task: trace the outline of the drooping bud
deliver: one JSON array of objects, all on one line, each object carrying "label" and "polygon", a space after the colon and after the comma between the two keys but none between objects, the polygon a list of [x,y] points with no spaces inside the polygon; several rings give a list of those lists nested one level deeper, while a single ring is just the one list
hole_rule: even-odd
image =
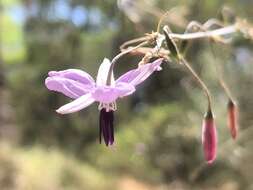
[{"label": "drooping bud", "polygon": [[238,131],[238,112],[236,104],[235,104],[230,98],[227,106],[228,112],[228,125],[231,135],[233,139],[236,139]]},{"label": "drooping bud", "polygon": [[202,130],[202,144],[204,152],[204,155],[207,162],[209,164],[213,163],[216,157],[217,147],[217,133],[215,124],[212,112],[210,109],[207,112],[203,121]]},{"label": "drooping bud", "polygon": [[100,114],[99,129],[99,138],[100,144],[102,140],[102,136],[103,136],[106,146],[111,145],[114,143],[114,116],[113,112],[115,111],[108,111],[104,108],[100,110]]}]

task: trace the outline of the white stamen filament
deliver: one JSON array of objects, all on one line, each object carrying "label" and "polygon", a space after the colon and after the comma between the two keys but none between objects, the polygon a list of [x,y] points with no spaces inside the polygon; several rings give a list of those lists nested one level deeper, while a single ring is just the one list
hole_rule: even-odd
[{"label": "white stamen filament", "polygon": [[105,109],[106,111],[107,112],[112,111],[116,111],[117,109],[117,105],[115,101],[111,103],[102,103],[101,101],[98,107],[98,111],[99,110]]}]

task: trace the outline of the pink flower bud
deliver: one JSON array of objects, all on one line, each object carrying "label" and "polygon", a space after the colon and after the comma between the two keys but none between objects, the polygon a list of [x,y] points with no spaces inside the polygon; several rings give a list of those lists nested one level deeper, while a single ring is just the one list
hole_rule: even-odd
[{"label": "pink flower bud", "polygon": [[230,130],[231,135],[233,139],[236,139],[238,131],[238,111],[237,107],[234,102],[230,99],[228,103],[228,108],[227,106],[228,112],[228,126]]},{"label": "pink flower bud", "polygon": [[202,142],[204,153],[205,158],[208,163],[209,164],[210,164],[214,161],[216,157],[217,145],[217,136],[216,127],[214,121],[213,115],[211,110],[209,109],[204,118],[202,128]]}]

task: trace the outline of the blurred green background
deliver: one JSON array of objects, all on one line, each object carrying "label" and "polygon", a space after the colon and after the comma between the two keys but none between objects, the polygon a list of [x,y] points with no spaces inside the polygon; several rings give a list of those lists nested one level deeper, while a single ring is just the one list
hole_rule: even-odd
[{"label": "blurred green background", "polygon": [[[98,142],[98,112],[95,104],[78,113],[67,115],[56,114],[55,110],[70,100],[60,94],[49,92],[43,85],[48,71],[79,67],[95,76],[99,65],[104,57],[113,58],[119,51],[119,47],[123,42],[143,35],[156,29],[157,23],[162,13],[173,8],[173,13],[167,20],[174,32],[182,33],[187,23],[193,20],[204,22],[210,18],[215,17],[224,5],[231,7],[237,15],[253,23],[253,0],[206,1],[196,0],[127,0],[120,10],[115,0],[0,0],[0,190],[105,190],[109,189],[122,190],[185,190],[191,189],[222,190],[253,190],[253,164],[252,140],[253,132],[253,66],[252,41],[236,34],[231,45],[213,45],[216,52],[216,57],[212,53],[208,39],[193,42],[186,56],[210,88],[215,102],[214,109],[219,137],[219,149],[217,159],[212,166],[207,166],[203,157],[201,142],[201,125],[206,103],[203,93],[186,70],[173,63],[163,65],[163,71],[156,73],[140,86],[133,96],[118,101],[118,109],[116,113],[116,144],[111,149]],[[240,125],[239,138],[235,141],[231,140],[227,125],[226,112],[227,97],[218,84],[214,64],[220,64],[224,70],[224,76],[240,106]],[[122,58],[115,69],[116,77],[134,66],[142,58],[128,55]]]}]

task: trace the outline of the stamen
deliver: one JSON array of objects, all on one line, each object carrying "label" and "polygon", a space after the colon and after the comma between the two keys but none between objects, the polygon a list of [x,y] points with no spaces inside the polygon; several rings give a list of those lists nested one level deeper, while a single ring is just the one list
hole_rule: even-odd
[{"label": "stamen", "polygon": [[116,102],[107,103],[103,103],[101,101],[98,107],[98,111],[99,110],[105,109],[107,112],[112,111],[116,111],[117,109],[117,107]]},{"label": "stamen", "polygon": [[103,108],[100,112],[99,130],[99,138],[100,144],[102,140],[102,136],[103,134],[104,141],[106,145],[106,146],[111,145],[114,143],[114,116],[113,111],[108,111],[107,113],[107,110]]}]

